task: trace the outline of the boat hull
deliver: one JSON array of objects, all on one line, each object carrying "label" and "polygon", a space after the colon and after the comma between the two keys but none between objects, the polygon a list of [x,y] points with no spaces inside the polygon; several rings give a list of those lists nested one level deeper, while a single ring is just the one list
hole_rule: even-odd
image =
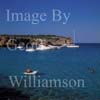
[{"label": "boat hull", "polygon": [[23,73],[26,75],[35,75],[39,72],[38,71],[34,71],[29,73],[25,72]]}]

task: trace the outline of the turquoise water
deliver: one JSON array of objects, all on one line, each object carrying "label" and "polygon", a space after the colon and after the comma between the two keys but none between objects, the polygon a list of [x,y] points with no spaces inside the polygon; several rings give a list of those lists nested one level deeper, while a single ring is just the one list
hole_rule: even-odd
[{"label": "turquoise water", "polygon": [[[45,78],[53,78],[58,79],[56,78],[64,79],[62,78],[73,79],[84,79],[86,87],[85,88],[71,89],[63,89],[65,90],[60,89],[56,90],[52,90],[52,92],[60,94],[62,94],[62,97],[66,97],[66,98],[59,99],[61,100],[100,100],[100,44],[80,44],[80,48],[75,49],[68,48],[64,48],[56,50],[40,51],[36,51],[31,53],[23,51],[15,50],[17,51],[10,51],[6,48],[0,48],[0,72],[1,76],[16,75],[22,75],[25,70],[26,70],[29,65],[31,69],[37,70],[42,73],[46,73],[42,76]],[[42,100],[49,100],[49,97],[45,97],[45,91],[49,91],[49,89],[43,89],[45,90],[40,93],[37,89],[38,92],[35,92],[36,96],[38,94],[40,98],[41,96],[40,94],[43,93],[42,98],[44,94],[44,99]],[[78,95],[83,95],[84,97],[85,98],[80,97],[82,98],[75,99],[75,95],[76,97],[78,93]],[[93,73],[88,69],[90,68],[95,69],[95,72]],[[68,98],[66,96],[67,95],[68,95],[74,98]],[[55,98],[54,100],[59,100]],[[31,91],[32,93],[32,90]]]}]

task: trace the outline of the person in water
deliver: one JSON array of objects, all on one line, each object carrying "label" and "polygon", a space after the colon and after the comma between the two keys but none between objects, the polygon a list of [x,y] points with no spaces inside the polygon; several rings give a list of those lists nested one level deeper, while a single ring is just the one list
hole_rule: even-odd
[{"label": "person in water", "polygon": [[88,67],[88,69],[91,73],[95,73],[96,72],[95,68],[92,68]]},{"label": "person in water", "polygon": [[31,73],[32,71],[29,67],[26,71],[27,73]]}]

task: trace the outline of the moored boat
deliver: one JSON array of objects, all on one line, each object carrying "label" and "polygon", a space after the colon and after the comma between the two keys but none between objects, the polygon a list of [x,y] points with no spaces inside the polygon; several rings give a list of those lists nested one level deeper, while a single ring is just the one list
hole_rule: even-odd
[{"label": "moored boat", "polygon": [[68,48],[79,48],[80,46],[75,44],[71,44],[66,46]]},{"label": "moored boat", "polygon": [[24,51],[28,52],[32,52],[36,50],[32,48],[28,48]]}]

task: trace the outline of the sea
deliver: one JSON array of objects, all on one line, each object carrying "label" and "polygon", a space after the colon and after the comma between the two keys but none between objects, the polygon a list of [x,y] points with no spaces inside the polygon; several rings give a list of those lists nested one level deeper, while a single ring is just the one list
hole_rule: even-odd
[{"label": "sea", "polygon": [[[22,92],[27,94],[30,95],[30,100],[100,100],[100,44],[79,44],[80,46],[80,48],[67,48],[65,47],[60,49],[52,50],[36,51],[32,52],[28,52],[17,49],[18,50],[12,51],[8,50],[8,48],[0,48],[0,87],[9,86],[10,83],[9,76],[19,76],[19,77],[23,75],[27,68],[29,68],[33,70],[38,70],[39,74],[40,73],[39,78],[42,79],[65,79],[72,80],[72,79],[77,81],[79,79],[83,79],[84,81],[85,87],[56,87],[38,87],[34,88],[26,87],[14,87],[17,89],[21,90]],[[71,83],[74,84],[74,83],[75,82]]]}]

